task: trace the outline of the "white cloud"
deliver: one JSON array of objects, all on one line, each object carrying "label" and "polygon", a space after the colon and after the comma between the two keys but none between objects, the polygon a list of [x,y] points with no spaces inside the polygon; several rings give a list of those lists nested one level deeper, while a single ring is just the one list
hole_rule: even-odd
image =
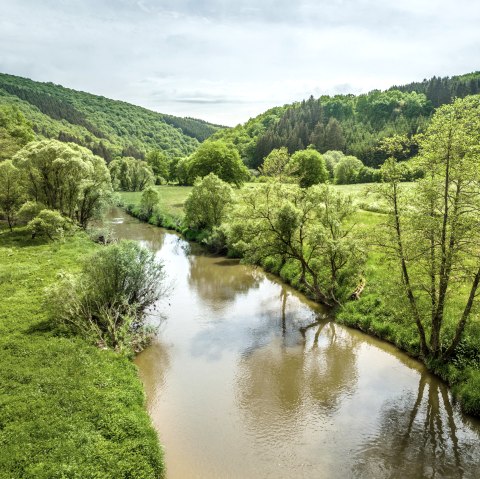
[{"label": "white cloud", "polygon": [[49,81],[138,104],[166,113],[203,118],[214,122],[232,125],[246,120],[270,107],[305,98],[312,94],[365,91],[433,76],[459,74],[478,69],[480,4],[468,1],[360,0],[313,1],[259,0],[105,0],[46,0],[39,2],[32,0],[0,0],[0,43],[0,71]]}]

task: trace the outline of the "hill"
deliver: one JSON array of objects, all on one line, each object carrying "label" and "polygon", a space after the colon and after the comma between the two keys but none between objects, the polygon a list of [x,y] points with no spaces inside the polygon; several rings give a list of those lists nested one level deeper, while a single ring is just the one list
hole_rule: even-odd
[{"label": "hill", "polygon": [[160,149],[170,157],[189,155],[203,141],[222,127],[199,120],[190,118],[182,118],[159,113],[121,101],[111,100],[104,97],[74,90],[50,83],[43,83],[7,74],[0,74],[0,105],[15,105],[31,123],[38,136],[74,142],[88,148],[108,161],[117,155],[141,157],[150,149]]},{"label": "hill", "polygon": [[236,145],[244,161],[251,167],[255,168],[262,164],[263,160],[274,148],[287,147],[290,153],[303,149],[312,144],[322,153],[329,150],[340,150],[347,154],[356,156],[368,166],[377,167],[385,161],[385,154],[377,149],[381,140],[394,134],[406,135],[409,139],[405,159],[414,156],[418,150],[414,135],[423,131],[436,107],[451,102],[454,97],[463,97],[480,92],[480,72],[460,76],[441,78],[436,77],[422,82],[393,87],[386,91],[374,90],[368,93],[359,95],[347,95],[323,96],[272,109],[232,129],[218,132],[213,137],[226,139]]}]

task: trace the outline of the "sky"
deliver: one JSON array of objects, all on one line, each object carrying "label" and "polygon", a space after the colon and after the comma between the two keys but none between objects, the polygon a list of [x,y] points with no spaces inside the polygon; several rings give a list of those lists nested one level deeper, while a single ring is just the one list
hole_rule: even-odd
[{"label": "sky", "polygon": [[323,94],[359,93],[438,76],[448,76],[480,70],[480,2],[473,0],[119,0],[0,0],[0,72],[23,76],[134,103],[163,113],[200,118],[214,123],[231,126],[244,122],[271,107]]}]

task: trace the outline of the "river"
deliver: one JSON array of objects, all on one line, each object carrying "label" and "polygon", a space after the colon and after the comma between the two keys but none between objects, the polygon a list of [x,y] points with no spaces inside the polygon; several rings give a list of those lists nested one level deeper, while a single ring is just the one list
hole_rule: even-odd
[{"label": "river", "polygon": [[422,366],[390,345],[326,319],[322,308],[259,269],[243,265],[234,260],[206,255],[198,246],[189,244],[176,234],[139,222],[119,209],[113,209],[109,217],[117,237],[136,240],[149,247],[164,264],[170,294],[157,304],[151,320],[159,323],[158,338],[135,359],[146,393],[148,410],[165,450],[167,479],[360,478],[480,478],[480,421],[463,415],[453,402],[447,387]]}]

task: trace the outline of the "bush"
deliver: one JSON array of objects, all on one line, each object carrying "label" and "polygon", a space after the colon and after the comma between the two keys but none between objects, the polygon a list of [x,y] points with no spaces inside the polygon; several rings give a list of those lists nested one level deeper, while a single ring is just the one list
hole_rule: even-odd
[{"label": "bush", "polygon": [[151,337],[152,329],[146,322],[146,312],[159,298],[164,291],[162,287],[163,273],[163,266],[156,261],[153,253],[134,242],[124,241],[101,249],[85,261],[80,276],[63,275],[58,285],[52,288],[48,297],[52,315],[85,337],[95,341],[98,345],[119,350],[141,350]]},{"label": "bush", "polygon": [[27,228],[32,233],[32,238],[38,236],[46,236],[53,241],[61,239],[67,231],[71,230],[73,226],[71,222],[60,214],[59,212],[54,210],[44,209],[32,220],[28,223]]},{"label": "bush", "polygon": [[26,224],[33,220],[43,210],[47,207],[41,203],[33,201],[28,201],[22,205],[18,213],[18,218],[20,222]]}]

